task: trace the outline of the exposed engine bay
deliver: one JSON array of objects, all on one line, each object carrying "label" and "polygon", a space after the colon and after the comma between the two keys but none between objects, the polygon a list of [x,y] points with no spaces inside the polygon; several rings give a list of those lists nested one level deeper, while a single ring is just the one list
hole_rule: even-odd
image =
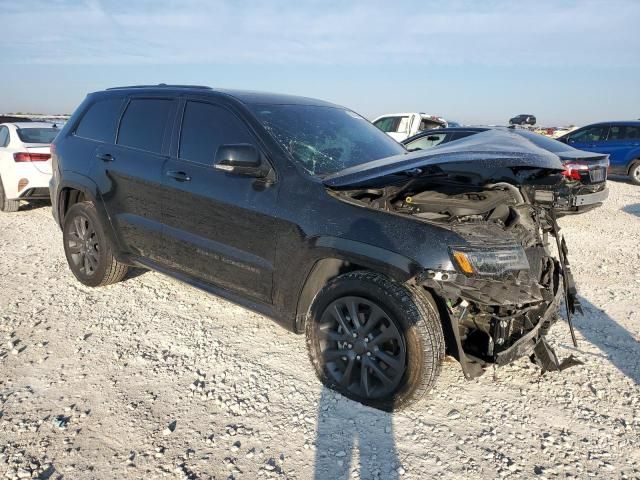
[{"label": "exposed engine bay", "polygon": [[[404,178],[377,188],[370,185],[366,188],[342,190],[333,192],[352,203],[403,215],[409,215],[427,222],[441,225],[453,231],[465,240],[465,246],[450,246],[454,270],[426,270],[414,280],[417,284],[429,289],[444,301],[451,325],[450,335],[458,350],[455,355],[459,360],[468,379],[479,376],[487,364],[504,365],[523,355],[533,353],[532,358],[545,370],[557,370],[567,367],[566,363],[560,364],[544,337],[552,323],[556,321],[561,300],[565,295],[568,319],[577,306],[576,291],[566,256],[566,246],[559,235],[554,212],[549,206],[535,201],[535,186],[496,181],[480,184],[476,178],[467,178],[458,171],[453,176],[438,169],[430,172],[417,172],[413,178]],[[550,241],[554,241],[560,253],[558,259],[550,252]],[[527,175],[538,176],[537,172],[529,171]]]}]

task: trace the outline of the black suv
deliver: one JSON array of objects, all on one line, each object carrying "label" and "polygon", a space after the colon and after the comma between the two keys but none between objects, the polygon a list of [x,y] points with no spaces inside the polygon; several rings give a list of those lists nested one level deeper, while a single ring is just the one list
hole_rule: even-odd
[{"label": "black suv", "polygon": [[350,109],[308,98],[212,89],[206,87],[161,85],[117,88],[88,95],[55,140],[52,148],[54,171],[51,185],[52,211],[63,232],[64,249],[72,273],[87,286],[102,286],[122,280],[130,265],[154,269],[272,317],[288,329],[306,335],[310,357],[320,379],[346,396],[387,411],[407,406],[425,394],[436,381],[445,351],[459,360],[468,379],[481,374],[486,364],[502,365],[533,351],[544,369],[558,366],[543,337],[556,316],[562,292],[573,306],[575,291],[562,249],[558,260],[547,251],[546,233],[557,234],[557,224],[545,203],[531,203],[536,191],[561,180],[562,165],[557,156],[537,148],[522,137],[494,130],[477,134],[474,148],[443,147],[436,153],[410,152]]},{"label": "black suv", "polygon": [[535,116],[530,114],[520,114],[516,116],[509,119],[509,125],[527,125],[531,126],[535,125],[537,120]]}]

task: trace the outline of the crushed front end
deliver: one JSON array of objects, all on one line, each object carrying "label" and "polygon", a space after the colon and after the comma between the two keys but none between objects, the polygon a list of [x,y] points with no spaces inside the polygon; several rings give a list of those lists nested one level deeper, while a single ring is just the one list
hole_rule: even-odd
[{"label": "crushed front end", "polygon": [[468,238],[472,236],[475,247],[461,249],[452,246],[452,256],[460,271],[450,272],[427,270],[415,279],[417,283],[429,289],[445,300],[452,341],[456,348],[453,354],[459,359],[466,378],[473,378],[482,374],[485,366],[492,364],[500,366],[510,363],[523,356],[533,354],[536,361],[544,370],[555,370],[563,368],[544,339],[551,325],[558,319],[559,307],[565,294],[563,277],[567,279],[571,296],[575,296],[575,289],[569,268],[565,265],[564,275],[560,261],[551,255],[548,245],[540,241],[523,245],[518,250],[516,237],[508,234],[501,226],[488,223],[460,224],[455,230]]},{"label": "crushed front end", "polygon": [[534,145],[526,139],[508,132],[489,131],[422,152],[412,152],[404,159],[373,162],[370,167],[348,170],[324,181],[333,194],[346,201],[368,208],[381,210],[439,227],[455,234],[444,242],[434,233],[432,244],[421,246],[426,250],[441,252],[433,267],[426,266],[410,282],[425,288],[441,299],[441,312],[449,353],[459,359],[467,379],[481,375],[487,365],[504,365],[530,353],[543,370],[560,370],[576,362],[571,359],[561,364],[544,337],[558,317],[560,305],[564,299],[567,318],[575,344],[571,316],[580,307],[567,256],[567,247],[559,232],[556,198],[566,186],[565,167],[558,155]]},{"label": "crushed front end", "polygon": [[[528,354],[544,371],[561,370],[574,363],[573,359],[560,363],[545,338],[550,327],[558,318],[560,305],[565,297],[569,316],[578,308],[576,289],[567,258],[566,245],[560,236],[553,211],[543,206],[520,201],[517,194],[510,200],[505,201],[483,215],[459,217],[449,223],[449,227],[465,239],[464,245],[451,245],[450,252],[456,271],[425,270],[415,279],[416,283],[432,291],[445,301],[449,324],[450,344],[456,345],[453,354],[459,359],[466,378],[473,378],[482,374],[485,367],[492,364],[502,366]],[[557,238],[558,258],[553,255],[549,240]],[[509,189],[501,190],[499,186],[495,190],[507,193]]]},{"label": "crushed front end", "polygon": [[[504,365],[530,353],[544,371],[563,369],[567,364],[561,364],[544,338],[550,327],[558,318],[560,305],[565,297],[568,318],[578,306],[576,290],[568,262],[566,245],[561,238],[553,207],[534,200],[536,185],[518,186],[508,182],[498,182],[473,185],[457,170],[455,178],[440,169],[435,175],[423,175],[406,182],[378,188],[343,190],[339,195],[372,208],[378,208],[444,227],[456,234],[460,244],[447,245],[451,262],[442,269],[425,269],[412,279],[413,283],[429,290],[443,301],[443,319],[449,352],[459,360],[467,379],[481,375],[487,365]],[[528,177],[547,179],[550,173],[529,168],[525,171]]]}]

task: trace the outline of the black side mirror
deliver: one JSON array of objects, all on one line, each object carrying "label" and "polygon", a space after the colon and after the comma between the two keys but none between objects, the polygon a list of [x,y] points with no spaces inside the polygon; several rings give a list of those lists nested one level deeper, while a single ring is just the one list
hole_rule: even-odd
[{"label": "black side mirror", "polygon": [[221,145],[216,152],[214,164],[215,169],[234,174],[261,178],[267,176],[270,170],[269,165],[262,161],[260,153],[253,145],[247,144],[230,144],[226,145]]}]

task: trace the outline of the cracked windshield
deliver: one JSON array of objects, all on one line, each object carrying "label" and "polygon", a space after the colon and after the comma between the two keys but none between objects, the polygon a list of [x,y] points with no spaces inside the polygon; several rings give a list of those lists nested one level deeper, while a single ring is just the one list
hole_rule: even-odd
[{"label": "cracked windshield", "polygon": [[320,176],[331,174],[350,167],[393,155],[405,153],[405,149],[362,117],[347,109],[323,106],[295,105],[255,105],[252,109],[264,126],[285,150],[311,175]]}]

